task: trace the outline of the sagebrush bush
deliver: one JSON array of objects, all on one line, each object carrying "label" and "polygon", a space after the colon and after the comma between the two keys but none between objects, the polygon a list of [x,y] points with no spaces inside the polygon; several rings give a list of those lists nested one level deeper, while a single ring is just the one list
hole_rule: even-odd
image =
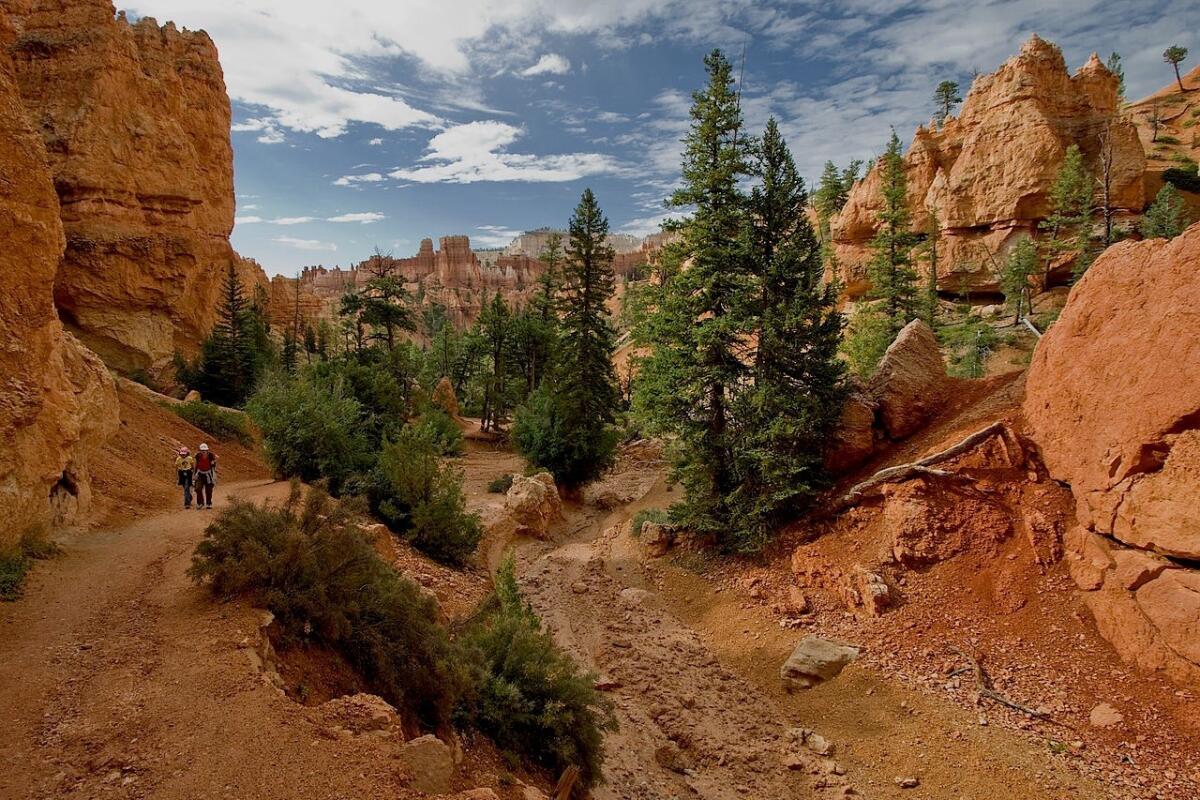
[{"label": "sagebrush bush", "polygon": [[373,461],[370,442],[366,439],[360,426],[361,407],[357,401],[345,394],[337,382],[323,382],[310,375],[291,378],[281,372],[266,378],[247,405],[247,412],[262,432],[267,459],[278,474],[286,478],[299,478],[308,482],[326,479],[333,493],[339,493],[349,476],[368,470]]},{"label": "sagebrush bush", "polygon": [[467,512],[460,471],[440,460],[428,430],[411,424],[402,430],[394,440],[384,445],[368,487],[367,494],[371,509],[390,529],[403,536],[416,548],[437,560],[456,565],[464,563],[474,551],[483,533],[478,515]]},{"label": "sagebrush bush", "polygon": [[503,749],[519,754],[556,774],[571,765],[579,766],[585,786],[593,785],[601,777],[604,733],[617,728],[611,702],[595,689],[596,675],[583,673],[542,629],[539,618],[520,597],[511,556],[501,566],[496,577],[496,595],[470,625],[462,637],[462,648],[470,669],[472,690],[461,705],[460,714]]},{"label": "sagebrush bush", "polygon": [[353,509],[332,502],[325,492],[313,488],[304,496],[295,482],[289,497],[281,506],[258,505],[235,498],[207,529],[194,554],[188,573],[196,582],[207,581],[212,594],[222,598],[244,597],[274,613],[285,642],[314,641],[338,651],[360,674],[372,689],[420,725],[436,729],[446,726],[463,685],[458,659],[444,629],[437,623],[434,602],[378,556],[365,533],[353,522]]},{"label": "sagebrush bush", "polygon": [[214,404],[202,401],[193,401],[169,406],[172,411],[192,425],[218,439],[225,441],[236,441],[245,446],[253,446],[253,438],[247,418],[241,413],[224,409]]},{"label": "sagebrush bush", "polygon": [[488,493],[507,493],[514,481],[514,473],[506,473],[490,481],[487,487]]},{"label": "sagebrush bush", "polygon": [[669,512],[663,509],[655,508],[647,508],[638,511],[634,516],[632,522],[632,532],[635,537],[640,536],[646,522],[650,522],[664,524],[670,522],[670,516]]}]

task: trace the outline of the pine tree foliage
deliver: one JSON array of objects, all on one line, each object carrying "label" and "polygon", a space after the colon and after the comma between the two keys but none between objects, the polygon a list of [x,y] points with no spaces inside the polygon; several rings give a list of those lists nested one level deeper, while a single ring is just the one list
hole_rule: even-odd
[{"label": "pine tree foliage", "polygon": [[899,138],[893,130],[886,150],[877,168],[881,169],[883,206],[879,215],[879,230],[871,241],[872,257],[866,270],[871,284],[871,297],[882,300],[892,337],[917,315],[917,274],[913,265],[912,251],[916,238],[911,231],[911,221],[907,203],[907,182]]},{"label": "pine tree foliage", "polygon": [[935,114],[934,118],[939,125],[943,125],[952,112],[955,106],[962,102],[959,84],[951,80],[944,80],[939,83],[934,92]]},{"label": "pine tree foliage", "polygon": [[1171,239],[1181,234],[1186,227],[1186,208],[1182,197],[1173,184],[1165,183],[1156,196],[1155,200],[1145,214],[1141,222],[1140,229],[1143,237],[1148,239],[1155,238]]},{"label": "pine tree foliage", "polygon": [[1081,150],[1073,144],[1065,151],[1064,160],[1051,187],[1049,198],[1050,212],[1040,225],[1045,235],[1042,240],[1042,256],[1044,264],[1043,286],[1048,286],[1052,269],[1056,261],[1068,253],[1075,253],[1074,273],[1077,278],[1088,268],[1093,256],[1090,246],[1090,232],[1093,209],[1094,178],[1086,168]]},{"label": "pine tree foliage", "polygon": [[654,352],[644,363],[635,402],[651,430],[675,434],[675,474],[686,490],[687,502],[677,510],[680,521],[701,534],[726,535],[731,517],[727,501],[737,487],[736,467],[737,433],[732,417],[731,398],[748,380],[746,297],[749,281],[745,235],[746,200],[738,184],[747,173],[748,148],[730,63],[718,50],[705,57],[709,85],[693,94],[690,130],[684,140],[682,187],[671,197],[673,207],[694,209],[680,229],[681,241],[663,254],[656,311],[647,318],[642,335]]},{"label": "pine tree foliage", "polygon": [[1017,242],[1005,263],[1000,278],[1001,289],[1004,294],[1006,303],[1014,315],[1014,324],[1020,321],[1026,311],[1032,311],[1030,298],[1031,280],[1038,274],[1040,266],[1035,245],[1031,239],[1024,238]]},{"label": "pine tree foliage", "polygon": [[612,426],[621,399],[611,358],[615,349],[615,334],[605,305],[614,292],[615,280],[612,268],[613,250],[606,244],[609,226],[590,188],[585,190],[569,224],[569,244],[556,306],[561,311],[555,368],[543,386],[519,413],[514,428],[514,442],[530,461],[551,471],[560,483],[574,486],[598,475],[611,464],[617,436]]},{"label": "pine tree foliage", "polygon": [[819,244],[804,211],[808,199],[805,187],[774,118],[769,120],[751,172],[758,181],[749,198],[749,262],[752,279],[751,302],[757,347],[754,354],[753,388],[741,395],[735,418],[745,437],[738,447],[740,484],[730,499],[739,549],[758,549],[787,513],[795,513],[825,484],[822,457],[828,436],[838,418],[844,398],[844,365],[837,357],[843,322],[836,309],[837,286],[822,283],[823,268]]}]

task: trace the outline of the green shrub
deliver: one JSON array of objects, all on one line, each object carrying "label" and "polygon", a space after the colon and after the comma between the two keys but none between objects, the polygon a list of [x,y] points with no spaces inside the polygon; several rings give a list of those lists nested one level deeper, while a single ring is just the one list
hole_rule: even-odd
[{"label": "green shrub", "polygon": [[462,444],[463,438],[461,429],[447,413],[440,409],[430,408],[415,421],[415,426],[425,434],[433,444],[437,452],[441,455],[460,455],[462,451]]},{"label": "green shrub", "polygon": [[351,509],[333,503],[321,489],[310,490],[302,500],[300,486],[294,482],[289,499],[278,508],[234,499],[209,527],[194,554],[189,574],[195,582],[207,581],[212,594],[221,598],[242,597],[273,612],[286,645],[310,640],[338,651],[360,674],[372,690],[399,708],[409,720],[435,729],[446,725],[463,684],[452,646],[444,629],[437,624],[434,603],[378,556],[365,533],[353,522]]},{"label": "green shrub", "polygon": [[479,516],[467,513],[460,471],[440,461],[427,430],[411,425],[405,427],[395,439],[383,446],[367,492],[371,509],[392,530],[404,536],[413,546],[436,560],[451,564],[462,564],[474,551],[482,535]]},{"label": "green shrub", "polygon": [[501,566],[496,577],[496,596],[463,634],[462,645],[472,676],[472,691],[464,701],[459,713],[501,748],[517,753],[556,774],[572,764],[580,768],[585,787],[596,783],[601,775],[604,733],[617,727],[611,703],[595,689],[596,675],[584,674],[541,628],[540,620],[519,595],[511,556]]},{"label": "green shrub", "polygon": [[1163,172],[1163,180],[1179,189],[1200,194],[1200,169],[1194,164],[1185,166],[1169,168]]},{"label": "green shrub", "polygon": [[541,388],[530,397],[526,404],[518,409],[512,429],[512,440],[517,450],[531,464],[549,471],[560,486],[576,486],[600,475],[614,460],[619,434],[612,426],[585,425],[579,426],[570,425],[563,409],[549,390]]},{"label": "green shrub", "polygon": [[489,482],[487,489],[488,493],[507,493],[511,487],[515,476],[511,473],[507,473],[496,478]]},{"label": "green shrub", "polygon": [[15,545],[0,549],[0,600],[7,601],[15,600],[21,596],[23,583],[31,568],[34,560],[47,559],[59,553],[60,547],[47,538],[43,529],[39,527],[32,527],[26,531]]},{"label": "green shrub", "polygon": [[240,413],[224,409],[214,404],[201,401],[194,401],[168,406],[172,411],[194,426],[218,439],[227,441],[234,440],[247,447],[253,446],[253,437],[246,417]]},{"label": "green shrub", "polygon": [[370,447],[359,426],[361,408],[358,402],[344,394],[339,383],[328,384],[307,376],[292,378],[277,372],[265,379],[247,405],[247,412],[262,432],[267,459],[278,474],[286,478],[296,477],[306,481],[328,480],[331,491],[339,493],[350,475],[368,470],[372,462]]},{"label": "green shrub", "polygon": [[869,379],[878,366],[894,337],[890,320],[876,304],[861,309],[853,315],[847,327],[842,349],[853,374],[863,380]]},{"label": "green shrub", "polygon": [[632,522],[632,532],[635,537],[640,536],[642,532],[644,524],[648,522],[663,524],[670,522],[669,512],[663,509],[655,508],[647,508],[638,511],[634,516]]},{"label": "green shrub", "polygon": [[955,377],[971,379],[982,378],[986,373],[986,361],[1000,341],[998,336],[992,327],[977,316],[969,313],[969,308],[964,306],[958,310],[962,317],[958,322],[943,327],[938,333],[942,344],[949,352],[949,362],[948,373]]},{"label": "green shrub", "polygon": [[1155,141],[1158,143],[1170,145],[1178,145],[1179,141],[1178,138],[1170,135],[1160,134]]}]

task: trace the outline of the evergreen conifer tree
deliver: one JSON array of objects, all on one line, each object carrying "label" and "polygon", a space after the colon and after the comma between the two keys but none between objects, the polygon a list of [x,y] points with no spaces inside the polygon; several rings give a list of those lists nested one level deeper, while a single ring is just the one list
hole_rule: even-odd
[{"label": "evergreen conifer tree", "polygon": [[1040,226],[1048,234],[1042,241],[1044,267],[1043,287],[1048,287],[1051,271],[1056,260],[1070,251],[1076,254],[1074,272],[1076,277],[1080,276],[1090,264],[1092,256],[1090,249],[1090,231],[1093,208],[1093,196],[1094,180],[1086,168],[1080,148],[1072,143],[1066,151],[1063,162],[1052,185],[1049,198],[1050,213]]},{"label": "evergreen conifer tree", "polygon": [[727,502],[737,485],[736,455],[738,430],[732,417],[732,397],[747,384],[748,361],[746,339],[750,330],[743,301],[748,279],[745,235],[745,198],[738,184],[747,173],[747,144],[730,62],[717,50],[704,58],[709,85],[693,94],[690,129],[684,140],[682,186],[670,200],[675,208],[692,208],[691,216],[677,227],[682,241],[664,251],[657,288],[638,338],[652,349],[639,375],[635,403],[651,431],[674,434],[674,474],[686,489],[686,501],[675,510],[678,520],[701,534],[725,535],[729,531],[730,511]]},{"label": "evergreen conifer tree", "polygon": [[1141,221],[1140,230],[1144,238],[1158,238],[1171,239],[1181,234],[1186,226],[1186,212],[1183,199],[1174,185],[1165,183]]},{"label": "evergreen conifer tree", "polygon": [[478,332],[488,363],[488,369],[485,379],[484,397],[481,427],[484,431],[497,431],[509,408],[509,393],[508,388],[512,314],[502,295],[497,290],[490,304],[485,305],[477,323]]},{"label": "evergreen conifer tree", "polygon": [[774,118],[767,124],[752,172],[760,181],[749,197],[749,262],[753,282],[750,296],[757,322],[752,390],[741,396],[736,416],[746,435],[738,449],[740,482],[732,497],[734,547],[757,550],[786,513],[794,513],[824,485],[823,456],[827,438],[839,416],[844,398],[844,364],[837,356],[843,321],[836,309],[837,287],[822,283],[823,267],[818,243],[804,210],[808,196]]},{"label": "evergreen conifer tree", "polygon": [[564,485],[576,485],[599,475],[611,462],[617,438],[612,426],[620,399],[612,358],[615,347],[615,333],[609,320],[606,304],[614,292],[615,280],[612,268],[613,250],[606,242],[609,226],[591,190],[586,188],[569,222],[569,244],[563,270],[558,304],[562,317],[554,370],[528,405],[519,412],[513,434],[518,446],[530,461],[549,469]]},{"label": "evergreen conifer tree", "polygon": [[1039,266],[1036,248],[1031,239],[1023,238],[1014,247],[1002,270],[1000,282],[1006,303],[1014,313],[1014,324],[1019,323],[1027,305],[1031,279],[1038,274]]},{"label": "evergreen conifer tree", "polygon": [[935,114],[935,119],[939,125],[943,125],[957,104],[962,102],[962,98],[959,92],[959,83],[949,80],[944,80],[939,83],[935,90],[934,99],[936,109]]},{"label": "evergreen conifer tree", "polygon": [[883,206],[879,214],[879,230],[871,242],[873,254],[867,270],[872,287],[871,296],[882,301],[893,338],[916,315],[917,275],[912,263],[912,249],[916,239],[910,230],[911,222],[907,204],[907,183],[899,138],[893,129],[887,148],[878,165],[881,172]]}]

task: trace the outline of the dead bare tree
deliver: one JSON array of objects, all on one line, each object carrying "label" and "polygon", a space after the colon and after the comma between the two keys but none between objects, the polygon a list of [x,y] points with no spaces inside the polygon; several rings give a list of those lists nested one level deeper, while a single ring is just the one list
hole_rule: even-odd
[{"label": "dead bare tree", "polygon": [[1104,223],[1104,244],[1106,248],[1113,242],[1113,224],[1114,212],[1111,195],[1114,152],[1112,122],[1110,118],[1104,122],[1102,129],[1098,132],[1100,177],[1099,184],[1101,195],[1101,205]]}]

